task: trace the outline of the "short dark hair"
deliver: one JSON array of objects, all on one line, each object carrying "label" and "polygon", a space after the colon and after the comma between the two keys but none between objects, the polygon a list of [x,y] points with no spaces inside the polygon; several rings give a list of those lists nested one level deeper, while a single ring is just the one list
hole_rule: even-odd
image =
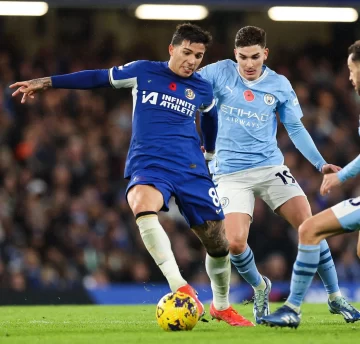
[{"label": "short dark hair", "polygon": [[211,45],[212,41],[212,37],[210,33],[204,30],[198,26],[190,23],[185,23],[177,25],[176,30],[173,35],[171,42],[171,44],[175,46],[177,45],[181,45],[184,40],[190,41],[190,43],[200,43],[204,44],[206,48]]},{"label": "short dark hair", "polygon": [[358,40],[348,48],[348,55],[350,55],[352,54],[351,60],[356,62],[360,61],[360,40]]},{"label": "short dark hair", "polygon": [[266,46],[266,32],[262,29],[258,27],[252,26],[248,26],[241,28],[237,33],[235,37],[235,48],[242,47],[246,47],[255,45],[259,45],[263,48],[267,47]]}]

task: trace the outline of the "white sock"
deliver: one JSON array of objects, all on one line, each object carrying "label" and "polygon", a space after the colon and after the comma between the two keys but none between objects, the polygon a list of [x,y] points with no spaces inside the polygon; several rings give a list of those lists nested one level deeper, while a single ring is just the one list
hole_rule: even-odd
[{"label": "white sock", "polygon": [[332,293],[328,295],[328,297],[330,301],[334,301],[336,298],[337,297],[341,297],[342,295],[340,291],[338,291],[333,293]]},{"label": "white sock", "polygon": [[262,278],[261,277],[261,281],[259,285],[255,287],[253,287],[254,290],[257,291],[255,290],[260,290],[264,291],[266,288],[266,284],[264,279]]},{"label": "white sock", "polygon": [[158,216],[154,214],[155,215],[148,215],[140,217],[136,220],[136,222],[139,228],[142,239],[148,251],[149,252],[167,280],[169,284],[171,291],[175,292],[179,288],[187,284],[181,275],[172,250],[170,241],[166,233],[158,220]]},{"label": "white sock", "polygon": [[287,306],[295,311],[295,312],[299,314],[300,312],[300,307],[296,306],[291,303],[290,304],[287,300],[285,303],[286,307]]},{"label": "white sock", "polygon": [[212,257],[207,254],[205,264],[207,273],[209,277],[211,282],[211,286],[213,294],[213,302],[215,309],[220,310],[224,310],[230,307],[229,298],[230,283],[231,271],[230,258],[229,254],[224,257]]}]

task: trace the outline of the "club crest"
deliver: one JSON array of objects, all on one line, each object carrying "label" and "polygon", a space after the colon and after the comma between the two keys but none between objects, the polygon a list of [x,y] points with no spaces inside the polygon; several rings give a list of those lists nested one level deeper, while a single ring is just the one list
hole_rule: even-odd
[{"label": "club crest", "polygon": [[269,94],[265,94],[264,97],[264,102],[268,105],[273,105],[275,102],[275,97],[273,95]]},{"label": "club crest", "polygon": [[185,88],[185,94],[186,98],[187,98],[191,100],[195,98],[195,94],[192,89],[187,88],[186,90]]},{"label": "club crest", "polygon": [[225,197],[223,197],[222,199],[221,197],[220,204],[222,208],[223,209],[227,207],[229,203],[229,198]]}]

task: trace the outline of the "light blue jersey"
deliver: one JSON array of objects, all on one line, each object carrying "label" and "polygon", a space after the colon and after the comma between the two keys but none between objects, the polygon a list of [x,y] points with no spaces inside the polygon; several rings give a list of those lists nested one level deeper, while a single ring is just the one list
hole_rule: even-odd
[{"label": "light blue jersey", "polygon": [[296,95],[290,83],[286,77],[278,74],[264,65],[262,74],[256,81],[248,81],[240,76],[237,62],[230,60],[223,60],[206,66],[199,71],[202,77],[209,81],[213,87],[215,99],[218,109],[219,121],[218,134],[216,144],[215,174],[226,174],[257,167],[279,165],[283,164],[284,158],[277,144],[276,136],[277,132],[277,121],[276,112],[279,113],[280,121],[285,124],[298,123],[303,115]]}]

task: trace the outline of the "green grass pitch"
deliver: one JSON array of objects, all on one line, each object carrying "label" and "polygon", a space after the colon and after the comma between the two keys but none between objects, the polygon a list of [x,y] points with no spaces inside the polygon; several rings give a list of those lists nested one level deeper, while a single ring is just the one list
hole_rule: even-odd
[{"label": "green grass pitch", "polygon": [[[303,309],[303,321],[298,329],[278,329],[261,326],[250,328],[237,328],[231,327],[224,323],[211,320],[207,323],[199,322],[192,332],[166,332],[158,327],[155,317],[155,305],[121,306],[70,306],[0,307],[0,344],[31,344],[44,343],[55,344],[62,343],[76,344],[80,343],[93,344],[121,344],[169,344],[227,344],[231,343],[242,344],[338,344],[357,343],[360,339],[360,322],[351,324],[345,323],[341,315],[333,315],[328,312],[326,304],[304,304]],[[248,318],[252,319],[252,305],[235,305],[235,308]],[[275,310],[279,305],[272,304],[270,309]]]}]

